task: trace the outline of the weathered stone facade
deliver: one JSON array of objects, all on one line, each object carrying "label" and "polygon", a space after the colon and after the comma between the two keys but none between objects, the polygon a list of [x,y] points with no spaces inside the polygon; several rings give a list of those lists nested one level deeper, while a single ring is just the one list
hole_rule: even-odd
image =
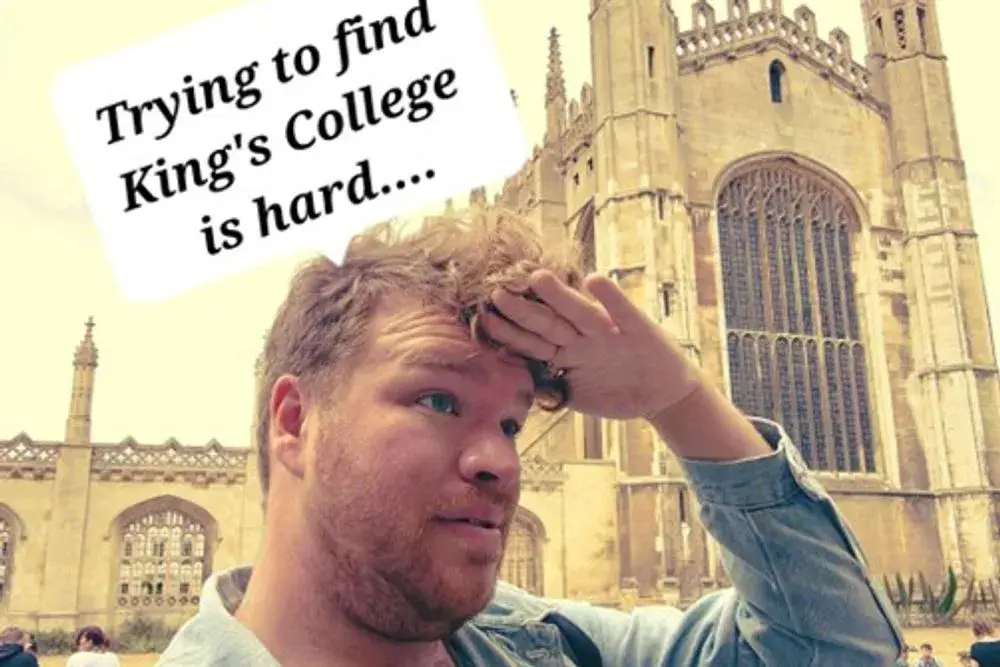
[{"label": "weathered stone facade", "polygon": [[[783,422],[853,524],[875,573],[921,572],[937,580],[949,565],[968,576],[996,577],[1000,452],[1000,392],[980,260],[933,0],[862,0],[869,55],[864,65],[854,60],[850,38],[839,29],[822,38],[808,7],[785,13],[777,0],[726,0],[725,17],[704,0],[693,5],[693,29],[679,32],[675,12],[662,0],[590,0],[593,78],[573,101],[565,93],[557,34],[550,35],[545,140],[491,203],[482,188],[470,196],[471,213],[512,210],[532,218],[551,242],[575,238],[592,268],[612,276],[683,344],[743,409]],[[98,356],[89,329],[76,354],[73,395],[64,443],[38,443],[23,434],[0,444],[0,621],[39,627],[96,622],[110,626],[139,609],[180,619],[192,611],[198,579],[212,569],[252,560],[261,534],[255,453],[218,447],[90,443],[90,409]],[[600,422],[568,413],[534,415],[522,439],[525,468],[524,510],[505,570],[510,579],[546,594],[628,605],[651,599],[682,600],[723,579],[715,547],[697,525],[697,507],[665,445],[641,423]]]}]

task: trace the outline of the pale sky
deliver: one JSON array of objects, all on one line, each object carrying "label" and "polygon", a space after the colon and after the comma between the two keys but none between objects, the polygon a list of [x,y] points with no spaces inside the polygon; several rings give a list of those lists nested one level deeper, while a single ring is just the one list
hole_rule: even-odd
[{"label": "pale sky", "polygon": [[[264,334],[284,293],[290,275],[303,256],[286,259],[157,304],[139,306],[127,300],[114,281],[54,118],[49,91],[54,77],[65,67],[243,3],[238,0],[172,0],[167,3],[129,0],[5,0],[0,7],[0,278],[0,440],[24,431],[36,439],[62,439],[70,395],[73,353],[89,315],[96,319],[95,336],[100,352],[94,403],[93,441],[117,443],[129,434],[144,443],[158,444],[173,436],[185,444],[200,445],[214,437],[227,445],[248,445],[252,412],[252,368]],[[1000,3],[983,0],[953,0],[939,4],[942,37],[949,62],[960,135],[970,176],[972,205],[980,238],[992,313],[1000,313],[1000,264],[990,261],[1000,247],[1000,233],[994,222],[995,191],[1000,185],[1000,134],[996,133],[991,46],[995,41],[993,26],[1000,24]],[[517,89],[527,134],[540,141],[544,123],[543,102],[548,30],[556,25],[562,34],[563,59],[570,95],[576,97],[583,82],[590,79],[588,0],[483,0],[512,89]],[[822,36],[838,25],[850,34],[859,61],[865,51],[859,0],[811,0]],[[684,30],[690,25],[690,2],[673,0]],[[725,0],[715,0],[718,13],[725,16]],[[785,2],[788,13],[797,3]]]}]

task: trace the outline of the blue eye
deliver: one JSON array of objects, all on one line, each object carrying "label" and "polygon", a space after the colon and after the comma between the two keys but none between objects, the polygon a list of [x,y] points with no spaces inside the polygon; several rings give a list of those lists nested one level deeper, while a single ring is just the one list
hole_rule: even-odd
[{"label": "blue eye", "polygon": [[417,401],[417,403],[433,411],[448,414],[457,415],[458,410],[457,405],[457,400],[449,394],[439,392],[426,395]]},{"label": "blue eye", "polygon": [[501,422],[501,427],[505,435],[510,438],[514,438],[521,432],[521,426],[515,420],[509,419]]}]

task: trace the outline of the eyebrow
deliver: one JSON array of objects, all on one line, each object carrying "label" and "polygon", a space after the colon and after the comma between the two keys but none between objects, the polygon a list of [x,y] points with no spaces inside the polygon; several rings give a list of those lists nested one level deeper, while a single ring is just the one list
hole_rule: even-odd
[{"label": "eyebrow", "polygon": [[[440,352],[423,349],[417,350],[396,351],[391,354],[392,358],[405,368],[416,368],[441,371],[463,376],[481,383],[488,383],[491,375],[476,362],[477,353],[471,353],[465,356],[448,355]],[[534,404],[536,397],[534,390],[522,390],[517,391],[517,399],[530,409]]]}]

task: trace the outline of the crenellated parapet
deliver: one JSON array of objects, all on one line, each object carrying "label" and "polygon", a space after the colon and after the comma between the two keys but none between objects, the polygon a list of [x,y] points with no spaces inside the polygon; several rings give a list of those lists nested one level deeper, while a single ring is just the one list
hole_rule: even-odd
[{"label": "crenellated parapet", "polygon": [[128,437],[118,444],[94,444],[91,462],[91,473],[101,479],[155,481],[184,481],[194,483],[242,483],[245,479],[245,473],[249,449],[224,447],[214,439],[203,446],[185,446],[172,438],[160,445],[140,445],[134,438]]},{"label": "crenellated parapet", "polygon": [[53,479],[56,473],[60,443],[54,442],[37,442],[23,432],[8,440],[0,442],[0,478],[21,479]]},{"label": "crenellated parapet", "polygon": [[595,129],[595,108],[592,84],[586,83],[582,86],[579,98],[573,100],[569,103],[567,127],[562,139],[564,148],[563,163],[570,161],[577,157],[581,151],[590,145],[590,141]]},{"label": "crenellated parapet", "polygon": [[[213,439],[203,446],[185,446],[172,438],[160,445],[142,445],[129,436],[117,444],[93,444],[90,465],[91,475],[101,479],[132,481],[184,481],[194,483],[240,483],[244,481],[249,449],[225,447]],[[65,443],[48,441],[36,441],[24,432],[9,440],[0,441],[0,478],[45,480],[54,479],[58,466],[60,450]]]},{"label": "crenellated parapet", "polygon": [[515,212],[522,213],[537,201],[539,184],[538,176],[539,164],[543,154],[542,146],[535,145],[531,155],[519,171],[507,178],[494,200],[494,204]]},{"label": "crenellated parapet", "polygon": [[778,46],[787,52],[789,56],[835,83],[882,113],[886,112],[885,105],[875,97],[872,74],[864,66],[854,61],[850,38],[840,27],[832,30],[824,41],[818,34],[816,16],[806,5],[799,6],[790,17],[783,14],[780,0],[765,0],[763,10],[750,13],[746,0],[728,0],[728,14],[725,20],[719,21],[713,6],[705,0],[692,4],[692,29],[678,35],[677,50],[680,74],[691,73],[716,64],[759,53],[770,46]]}]

